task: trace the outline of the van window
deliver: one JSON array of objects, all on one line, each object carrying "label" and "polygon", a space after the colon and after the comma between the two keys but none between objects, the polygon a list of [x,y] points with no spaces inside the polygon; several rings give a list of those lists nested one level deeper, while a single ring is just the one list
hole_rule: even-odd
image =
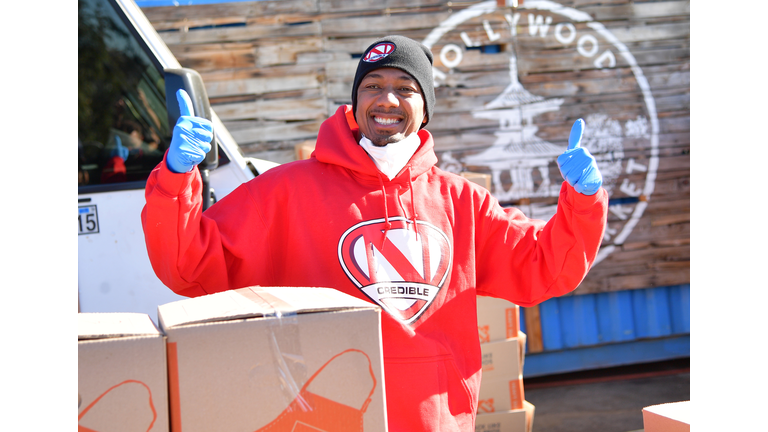
[{"label": "van window", "polygon": [[107,190],[111,184],[114,188],[142,187],[150,172],[162,159],[171,137],[165,102],[164,79],[159,67],[155,64],[110,3],[102,0],[78,0],[79,17],[78,110],[78,186],[104,185]]}]

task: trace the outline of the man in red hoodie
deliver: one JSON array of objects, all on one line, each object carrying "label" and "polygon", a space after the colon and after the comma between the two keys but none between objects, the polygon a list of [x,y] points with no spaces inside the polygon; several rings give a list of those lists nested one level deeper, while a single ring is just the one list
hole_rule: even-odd
[{"label": "man in red hoodie", "polygon": [[[202,213],[200,175],[196,167],[210,147],[211,123],[188,114],[179,119],[165,161],[155,169],[148,180],[142,220],[150,259],[159,278],[179,295],[195,296],[248,286],[328,286],[381,306],[386,395],[389,431],[473,431],[480,387],[481,361],[476,312],[476,295],[504,298],[521,306],[530,306],[574,290],[586,275],[597,254],[605,228],[608,198],[593,156],[579,145],[584,122],[578,120],[572,129],[569,145],[557,162],[564,177],[556,215],[547,222],[529,219],[515,208],[503,208],[489,192],[459,176],[437,169],[432,136],[424,127],[435,112],[431,52],[422,44],[401,36],[389,36],[372,43],[361,57],[354,80],[351,106],[343,106],[320,127],[316,148],[310,159],[277,166],[235,190]],[[191,105],[180,95],[182,114]]]}]

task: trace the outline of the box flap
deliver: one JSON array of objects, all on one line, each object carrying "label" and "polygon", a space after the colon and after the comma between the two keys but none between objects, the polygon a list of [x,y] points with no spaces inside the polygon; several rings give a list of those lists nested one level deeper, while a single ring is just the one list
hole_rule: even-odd
[{"label": "box flap", "polygon": [[143,313],[78,313],[78,340],[111,338],[131,336],[141,336],[148,335],[152,336],[161,334],[148,315]]},{"label": "box flap", "polygon": [[650,406],[643,408],[643,411],[649,412],[665,418],[685,424],[690,426],[690,401],[680,401],[682,402],[667,403]]},{"label": "box flap", "polygon": [[158,306],[158,317],[163,328],[172,328],[177,326],[202,323],[267,316],[279,316],[292,314],[364,308],[378,308],[378,306],[331,288],[303,287],[259,287],[255,286],[226,291],[199,297],[182,300]]}]

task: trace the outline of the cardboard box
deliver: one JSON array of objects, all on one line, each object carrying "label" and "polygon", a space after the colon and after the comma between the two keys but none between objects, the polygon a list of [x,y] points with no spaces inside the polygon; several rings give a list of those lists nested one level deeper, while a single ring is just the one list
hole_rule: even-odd
[{"label": "cardboard box", "polygon": [[485,343],[481,345],[482,361],[482,375],[478,407],[478,413],[489,413],[493,412],[524,409],[523,371],[524,357],[524,349],[526,337],[525,333],[519,332],[518,337],[498,342]]},{"label": "cardboard box", "polygon": [[148,315],[139,313],[79,313],[78,346],[78,421],[80,431],[144,431],[161,432],[169,430],[166,349],[165,338],[156,327]]},{"label": "cardboard box", "polygon": [[483,414],[476,415],[475,432],[532,432],[532,428],[535,410],[535,406],[525,400],[522,409]]},{"label": "cardboard box", "polygon": [[527,337],[525,333],[519,332],[517,337],[500,341],[481,344],[483,379],[494,379],[522,375],[524,366],[525,350],[525,345]]},{"label": "cardboard box", "polygon": [[680,402],[661,404],[643,408],[644,432],[689,432],[691,415],[690,406],[690,401],[684,401]]},{"label": "cardboard box", "polygon": [[345,430],[347,426],[359,429],[362,423],[366,432],[387,431],[380,322],[380,307],[329,288],[285,288],[249,287],[165,304],[158,307],[158,318],[168,342],[169,393],[172,430],[188,432],[202,431]]},{"label": "cardboard box", "polygon": [[294,146],[295,158],[297,160],[302,160],[309,159],[313,151],[315,150],[316,144],[315,140],[308,140],[297,144]]},{"label": "cardboard box", "polygon": [[491,185],[491,178],[490,174],[479,173],[471,172],[461,172],[460,175],[468,180],[481,186],[490,191]]},{"label": "cardboard box", "polygon": [[519,306],[503,299],[481,296],[477,296],[478,331],[481,343],[495,342],[517,337],[520,327],[520,317]]},{"label": "cardboard box", "polygon": [[518,410],[524,408],[525,398],[524,389],[522,376],[518,377],[493,380],[494,381],[483,380],[480,391],[477,413],[487,413],[502,412],[512,410]]}]

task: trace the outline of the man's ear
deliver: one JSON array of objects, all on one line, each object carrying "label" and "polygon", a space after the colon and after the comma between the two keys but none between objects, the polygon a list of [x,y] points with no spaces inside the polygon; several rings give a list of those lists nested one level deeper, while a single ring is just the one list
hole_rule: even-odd
[{"label": "man's ear", "polygon": [[426,124],[428,122],[428,118],[426,114],[425,115],[423,119],[422,124],[422,125]]}]

